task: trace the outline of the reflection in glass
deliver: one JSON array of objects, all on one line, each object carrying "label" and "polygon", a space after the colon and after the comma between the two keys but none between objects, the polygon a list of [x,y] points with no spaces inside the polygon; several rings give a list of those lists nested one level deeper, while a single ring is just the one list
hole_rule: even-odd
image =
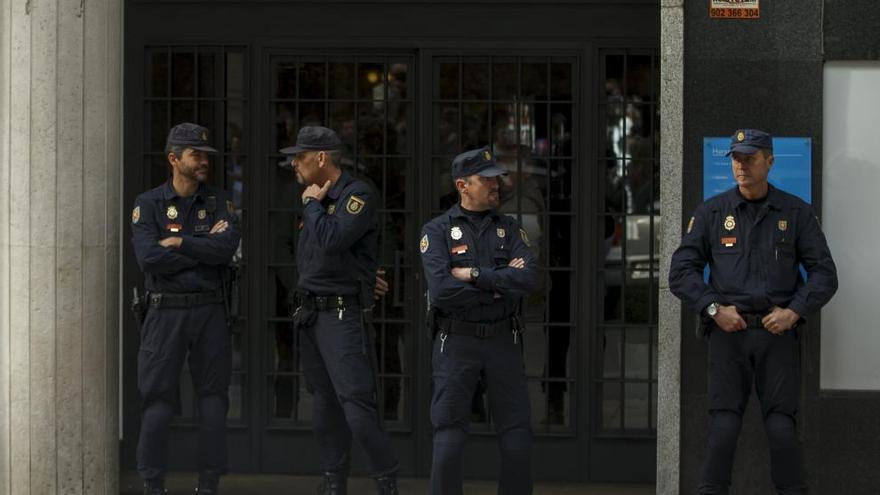
[{"label": "reflection in glass", "polygon": [[218,67],[220,62],[216,53],[202,52],[198,54],[198,78],[199,84],[198,97],[215,97],[222,96],[223,79]]},{"label": "reflection in glass", "polygon": [[623,348],[622,341],[622,334],[620,329],[612,328],[605,328],[600,344],[602,352],[602,377],[606,379],[616,379],[621,377],[622,353]]},{"label": "reflection in glass", "polygon": [[275,62],[273,69],[273,83],[275,88],[274,93],[277,98],[296,98],[297,64],[290,62]]},{"label": "reflection in glass", "polygon": [[551,83],[551,100],[573,100],[572,63],[551,63],[551,73],[550,77]]},{"label": "reflection in glass", "polygon": [[480,62],[475,59],[466,59],[462,64],[461,84],[462,86],[462,100],[488,100],[490,96],[489,93],[489,65],[485,62]]},{"label": "reflection in glass", "polygon": [[195,54],[191,52],[178,52],[171,55],[172,66],[171,84],[173,97],[189,97],[194,96],[194,83],[195,79],[194,75]]},{"label": "reflection in glass", "polygon": [[649,332],[647,328],[628,328],[626,334],[625,357],[625,378],[630,379],[649,379],[651,374],[649,367]]},{"label": "reflection in glass", "polygon": [[523,63],[521,71],[522,75],[522,95],[525,100],[531,100],[542,101],[548,99],[548,65],[545,63]]},{"label": "reflection in glass", "polygon": [[631,429],[645,429],[648,427],[649,417],[648,403],[649,385],[646,383],[625,383],[625,405],[626,403],[624,428]]},{"label": "reflection in glass", "polygon": [[621,428],[622,418],[621,388],[619,383],[615,382],[601,382],[600,387],[602,427],[606,429],[616,430]]},{"label": "reflection in glass", "polygon": [[301,64],[298,74],[299,78],[299,98],[304,99],[321,99],[325,97],[325,80],[326,76],[325,69],[325,63],[321,62],[309,62]]},{"label": "reflection in glass", "polygon": [[459,84],[459,65],[457,61],[452,62],[441,62],[437,64],[437,76],[434,82],[434,98],[443,100],[458,98]]},{"label": "reflection in glass", "polygon": [[348,62],[329,62],[330,77],[329,94],[329,99],[353,99],[355,92],[354,88],[355,84],[355,70],[354,63]]},{"label": "reflection in glass", "polygon": [[492,61],[492,100],[512,100],[518,97],[519,93],[518,88],[518,83],[517,64],[513,63]]}]

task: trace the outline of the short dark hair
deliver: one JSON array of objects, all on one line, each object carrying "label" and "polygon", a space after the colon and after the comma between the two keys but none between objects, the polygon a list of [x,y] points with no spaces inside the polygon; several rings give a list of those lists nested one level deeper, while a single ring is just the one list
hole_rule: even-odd
[{"label": "short dark hair", "polygon": [[174,144],[166,144],[165,151],[166,157],[170,153],[175,155],[175,157],[181,158],[186,148],[186,146]]}]

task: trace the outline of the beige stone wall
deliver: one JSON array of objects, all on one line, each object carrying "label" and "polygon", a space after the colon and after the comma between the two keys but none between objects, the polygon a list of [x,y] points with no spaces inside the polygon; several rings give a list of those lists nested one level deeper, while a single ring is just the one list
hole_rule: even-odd
[{"label": "beige stone wall", "polygon": [[119,262],[122,84],[122,0],[0,0],[0,494],[118,494],[118,420]]}]

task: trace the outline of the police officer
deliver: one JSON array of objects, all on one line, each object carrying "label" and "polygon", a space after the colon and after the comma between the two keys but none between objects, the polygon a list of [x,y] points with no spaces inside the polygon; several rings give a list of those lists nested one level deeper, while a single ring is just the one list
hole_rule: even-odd
[{"label": "police officer", "polygon": [[144,494],[165,494],[163,479],[166,467],[168,429],[177,401],[177,390],[182,364],[187,357],[198,401],[199,433],[199,480],[197,494],[216,494],[219,478],[226,470],[226,437],[225,430],[231,369],[231,340],[224,307],[222,284],[225,269],[236,251],[240,238],[233,206],[226,193],[206,184],[209,168],[208,154],[217,151],[209,145],[208,129],[192,123],[182,123],[170,129],[165,151],[173,176],[165,184],[137,196],[132,214],[132,240],[137,261],[145,276],[148,309],[142,325],[138,363],[138,384],[142,399],[142,419],[137,454],[138,472],[145,482]]},{"label": "police officer", "polygon": [[366,182],[354,178],[339,167],[342,144],[335,132],[325,127],[305,126],[298,132],[296,146],[282,149],[282,153],[293,156],[291,163],[298,182],[306,187],[302,195],[303,210],[296,255],[298,273],[298,306],[294,318],[299,334],[301,362],[308,388],[313,394],[313,420],[323,478],[319,494],[345,495],[352,438],[361,445],[368,457],[370,471],[380,495],[397,495],[396,474],[399,465],[388,435],[384,430],[377,402],[377,388],[371,318],[377,268],[378,235],[376,213],[379,199]]},{"label": "police officer", "polygon": [[[797,431],[800,402],[800,381],[797,333],[806,316],[817,311],[830,300],[837,288],[836,268],[818,221],[807,203],[768,184],[768,174],[774,161],[771,135],[758,130],[744,129],[733,133],[729,150],[736,187],[701,204],[690,220],[680,246],[672,256],[669,280],[672,292],[705,317],[709,352],[708,402],[709,414],[708,452],[701,470],[699,494],[728,494],[737,439],[753,381],[760,401],[770,452],[772,478],[778,494],[804,493],[806,489],[801,447]],[[704,266],[710,266],[709,282],[704,284]],[[806,281],[798,274],[801,265],[806,269]]]},{"label": "police officer", "polygon": [[498,213],[499,197],[498,176],[504,173],[497,165],[488,147],[462,153],[453,160],[451,171],[461,201],[423,226],[420,248],[427,284],[433,337],[433,390],[431,417],[434,431],[431,493],[435,495],[462,494],[462,457],[468,429],[472,397],[483,372],[487,386],[492,416],[498,436],[501,459],[501,469],[498,494],[530,494],[532,490],[530,409],[522,352],[522,329],[515,314],[520,299],[537,285],[537,267],[530,250],[528,238],[515,219]]}]

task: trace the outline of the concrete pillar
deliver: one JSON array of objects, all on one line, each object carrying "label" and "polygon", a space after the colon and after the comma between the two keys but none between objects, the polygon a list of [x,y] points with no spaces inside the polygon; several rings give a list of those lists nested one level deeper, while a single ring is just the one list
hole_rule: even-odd
[{"label": "concrete pillar", "polygon": [[661,186],[660,191],[662,222],[660,246],[661,261],[660,268],[658,372],[658,402],[657,475],[656,494],[661,495],[677,495],[682,492],[680,487],[681,429],[681,303],[669,290],[668,276],[670,257],[680,242],[682,219],[682,185],[684,125],[683,121],[684,43],[684,0],[661,0]]},{"label": "concrete pillar", "polygon": [[0,0],[0,495],[39,494],[117,494],[119,470],[119,260],[122,91],[122,0]]}]

